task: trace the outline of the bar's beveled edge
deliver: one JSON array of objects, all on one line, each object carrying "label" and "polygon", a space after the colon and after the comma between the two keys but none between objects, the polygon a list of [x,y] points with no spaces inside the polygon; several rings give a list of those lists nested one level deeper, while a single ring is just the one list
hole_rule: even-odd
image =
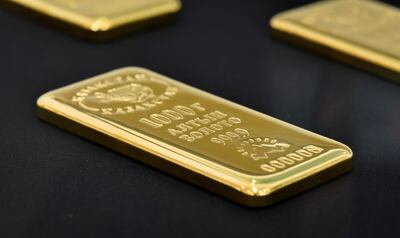
[{"label": "bar's beveled edge", "polygon": [[38,1],[20,0],[15,0],[10,2],[25,8],[31,9],[36,12],[61,21],[65,21],[67,23],[83,29],[93,34],[110,31],[123,26],[133,24],[157,17],[161,17],[165,15],[175,14],[175,13],[179,12],[182,6],[180,0],[172,0],[158,6],[154,6],[139,13],[135,12],[115,18],[111,18],[106,16],[90,17],[71,10],[67,10],[56,6]]},{"label": "bar's beveled edge", "polygon": [[[48,92],[39,97],[37,101],[37,107],[40,112],[39,117],[51,123],[63,128],[63,124],[56,121],[47,120],[46,115],[54,114],[76,124],[82,128],[90,128],[106,136],[114,138],[115,140],[139,149],[156,156],[160,160],[166,160],[169,162],[202,176],[218,187],[218,183],[225,185],[225,189],[220,188],[215,192],[221,195],[248,206],[260,206],[269,205],[308,188],[316,185],[351,169],[352,153],[350,148],[345,145],[338,142],[284,122],[280,121],[288,126],[293,127],[305,133],[309,133],[326,141],[327,140],[334,144],[337,148],[326,152],[310,160],[292,168],[283,171],[276,174],[264,176],[251,176],[244,174],[235,172],[221,166],[212,165],[210,161],[204,164],[198,163],[198,159],[201,159],[178,150],[171,149],[160,141],[155,141],[145,136],[137,134],[133,131],[127,128],[122,129],[83,113],[69,106],[63,104],[54,99],[54,93],[69,87],[74,87],[78,84],[85,84],[91,81],[95,81],[105,77],[128,71],[141,72],[156,75],[180,85],[186,85],[146,69],[138,67],[127,67],[115,70]],[[203,91],[198,90],[216,98],[254,112],[253,110],[218,97]],[[104,143],[93,138],[82,135],[79,131],[69,130],[97,143],[104,145]],[[316,180],[312,178],[321,174],[325,174],[329,171],[335,171],[335,173]],[[297,184],[305,184],[302,189],[295,186]],[[109,148],[121,152],[117,149],[105,145]],[[266,116],[270,119],[279,121],[280,120]],[[191,181],[196,184],[202,186],[201,184]],[[163,170],[168,173],[172,171]],[[228,196],[225,192],[229,194],[234,194]],[[291,190],[297,191],[292,193]]]}]

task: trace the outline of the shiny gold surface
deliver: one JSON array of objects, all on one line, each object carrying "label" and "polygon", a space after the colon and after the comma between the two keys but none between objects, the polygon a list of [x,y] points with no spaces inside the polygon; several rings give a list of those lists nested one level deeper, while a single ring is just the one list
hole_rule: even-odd
[{"label": "shiny gold surface", "polygon": [[282,36],[297,43],[302,43],[312,48],[333,56],[339,59],[378,73],[396,80],[400,80],[400,13],[399,9],[377,1],[365,0],[329,0],[315,3],[279,14],[272,18],[271,25]]},{"label": "shiny gold surface", "polygon": [[110,31],[124,26],[142,22],[154,18],[175,13],[180,10],[181,4],[179,0],[96,0],[14,0],[9,2],[31,9],[42,14],[76,26],[89,32],[93,33]]},{"label": "shiny gold surface", "polygon": [[[241,203],[252,206],[267,205],[331,178],[350,169],[352,153],[350,149],[344,145],[332,140],[294,126],[158,74],[142,68],[130,67],[117,70],[52,91],[40,97],[37,102],[40,117],[52,123],[149,164],[190,181]],[[135,148],[156,156],[148,158],[140,155]]]}]

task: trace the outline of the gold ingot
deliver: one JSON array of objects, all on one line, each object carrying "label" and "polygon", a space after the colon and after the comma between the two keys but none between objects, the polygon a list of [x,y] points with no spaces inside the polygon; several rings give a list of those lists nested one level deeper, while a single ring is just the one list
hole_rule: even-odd
[{"label": "gold ingot", "polygon": [[276,35],[292,42],[312,49],[335,58],[339,60],[398,81],[400,77],[400,13],[399,9],[378,1],[362,0],[330,0],[319,2],[278,14],[271,19],[270,24]]},{"label": "gold ingot", "polygon": [[251,206],[261,206],[268,205],[323,182],[351,169],[352,151],[343,144],[292,125],[179,82],[143,68],[129,67],[116,70],[49,92],[40,97],[37,102],[39,117],[46,121],[169,173],[211,190],[221,195],[243,204]]},{"label": "gold ingot", "polygon": [[56,24],[81,36],[97,40],[110,38],[130,30],[154,23],[161,23],[179,11],[181,7],[180,0],[83,0],[14,0],[12,1],[4,1],[3,4],[10,6],[15,6],[19,9],[29,13],[35,12],[47,17],[46,20],[52,19]]}]

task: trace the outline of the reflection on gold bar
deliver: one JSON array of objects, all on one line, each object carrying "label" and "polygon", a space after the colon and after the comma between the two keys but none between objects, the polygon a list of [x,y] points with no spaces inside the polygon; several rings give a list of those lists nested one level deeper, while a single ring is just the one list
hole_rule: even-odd
[{"label": "reflection on gold bar", "polygon": [[400,80],[400,13],[399,9],[377,1],[363,0],[330,0],[319,2],[282,13],[273,17],[270,23],[272,27],[277,35],[293,42],[298,43],[343,61],[395,80]]},{"label": "reflection on gold bar", "polygon": [[142,68],[128,67],[109,72],[44,94],[37,101],[39,117],[51,123],[174,175],[206,188],[240,203],[251,206],[261,206],[268,205],[318,184],[351,169],[352,152],[348,147],[335,141],[302,129],[263,114]]},{"label": "reflection on gold bar", "polygon": [[87,0],[83,1],[79,0],[14,0],[2,2],[7,5],[23,7],[19,9],[28,9],[32,12],[36,12],[48,17],[58,23],[62,23],[63,27],[74,31],[82,36],[89,37],[93,39],[98,39],[109,38],[131,29],[157,21],[164,21],[167,17],[176,13],[180,10],[181,6],[180,0]]}]

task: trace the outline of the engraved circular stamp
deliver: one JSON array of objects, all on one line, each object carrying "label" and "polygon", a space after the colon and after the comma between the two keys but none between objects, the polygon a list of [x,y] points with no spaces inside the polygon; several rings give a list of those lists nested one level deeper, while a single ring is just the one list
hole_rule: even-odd
[{"label": "engraved circular stamp", "polygon": [[142,73],[133,73],[131,74],[123,75],[111,77],[106,79],[97,81],[81,89],[73,96],[72,101],[77,103],[83,108],[87,110],[107,115],[124,114],[132,113],[140,111],[145,111],[163,104],[165,101],[169,100],[178,93],[178,88],[149,75]]},{"label": "engraved circular stamp", "polygon": [[265,137],[258,137],[256,138],[250,138],[243,141],[237,147],[237,152],[246,157],[248,157],[256,161],[264,159],[268,159],[271,154],[285,152],[291,145],[287,143],[280,141],[276,139]]}]

